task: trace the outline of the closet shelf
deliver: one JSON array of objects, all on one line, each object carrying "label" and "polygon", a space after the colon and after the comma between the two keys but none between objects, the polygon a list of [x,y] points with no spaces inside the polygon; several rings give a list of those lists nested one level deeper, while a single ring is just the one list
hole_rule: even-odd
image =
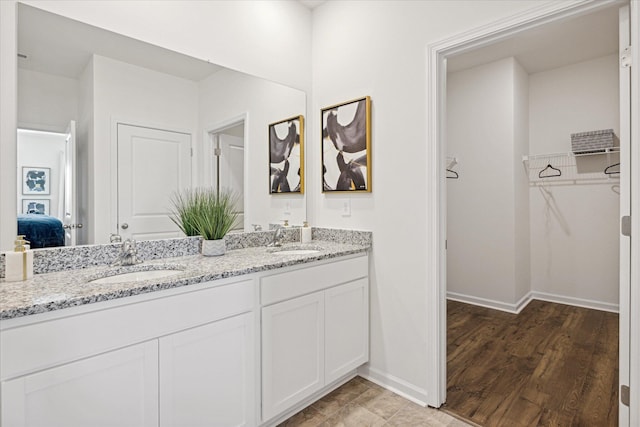
[{"label": "closet shelf", "polygon": [[[522,157],[523,164],[529,179],[530,185],[534,186],[551,184],[559,185],[615,182],[619,181],[619,174],[605,174],[605,168],[619,162],[619,147],[613,147],[600,152],[584,153],[558,153],[527,155]],[[545,169],[549,170],[548,166],[560,172],[551,176],[545,176]]]}]

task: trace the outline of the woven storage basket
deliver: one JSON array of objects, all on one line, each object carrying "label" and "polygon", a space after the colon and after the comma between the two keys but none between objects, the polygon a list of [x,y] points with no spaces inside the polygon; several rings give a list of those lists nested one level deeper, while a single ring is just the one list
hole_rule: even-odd
[{"label": "woven storage basket", "polygon": [[612,129],[607,129],[603,130],[598,130],[571,134],[572,153],[578,154],[598,152],[602,152],[614,147],[617,138]]}]

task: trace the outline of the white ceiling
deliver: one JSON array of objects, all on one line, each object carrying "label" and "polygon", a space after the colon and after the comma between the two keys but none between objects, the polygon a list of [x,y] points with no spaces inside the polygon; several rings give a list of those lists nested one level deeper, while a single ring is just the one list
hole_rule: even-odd
[{"label": "white ceiling", "polygon": [[447,63],[448,72],[459,71],[512,56],[516,58],[529,74],[560,67],[612,54],[618,52],[618,5],[598,12],[559,22],[548,24],[525,32],[520,35],[492,45],[448,58]]},{"label": "white ceiling", "polygon": [[87,65],[93,53],[121,61],[195,81],[199,81],[222,68],[219,66],[140,41],[19,3],[18,12],[18,53],[28,56],[26,60],[19,57],[18,64],[20,68],[73,78],[77,78]]}]

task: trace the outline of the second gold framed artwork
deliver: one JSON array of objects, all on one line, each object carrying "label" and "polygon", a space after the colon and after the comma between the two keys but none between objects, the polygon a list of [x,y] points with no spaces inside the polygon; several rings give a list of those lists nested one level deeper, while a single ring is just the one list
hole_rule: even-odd
[{"label": "second gold framed artwork", "polygon": [[322,130],[322,146],[323,192],[371,192],[371,101],[370,96],[361,98],[325,108],[321,110]]},{"label": "second gold framed artwork", "polygon": [[270,175],[270,193],[275,194],[298,193],[304,195],[304,117],[300,115],[276,122],[269,125]]}]

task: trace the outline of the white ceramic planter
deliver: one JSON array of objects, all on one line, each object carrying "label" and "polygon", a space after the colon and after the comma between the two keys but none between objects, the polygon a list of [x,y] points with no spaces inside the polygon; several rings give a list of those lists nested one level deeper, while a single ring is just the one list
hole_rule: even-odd
[{"label": "white ceramic planter", "polygon": [[203,256],[220,256],[225,254],[226,248],[224,237],[223,239],[213,240],[203,240],[202,243],[201,252]]}]

